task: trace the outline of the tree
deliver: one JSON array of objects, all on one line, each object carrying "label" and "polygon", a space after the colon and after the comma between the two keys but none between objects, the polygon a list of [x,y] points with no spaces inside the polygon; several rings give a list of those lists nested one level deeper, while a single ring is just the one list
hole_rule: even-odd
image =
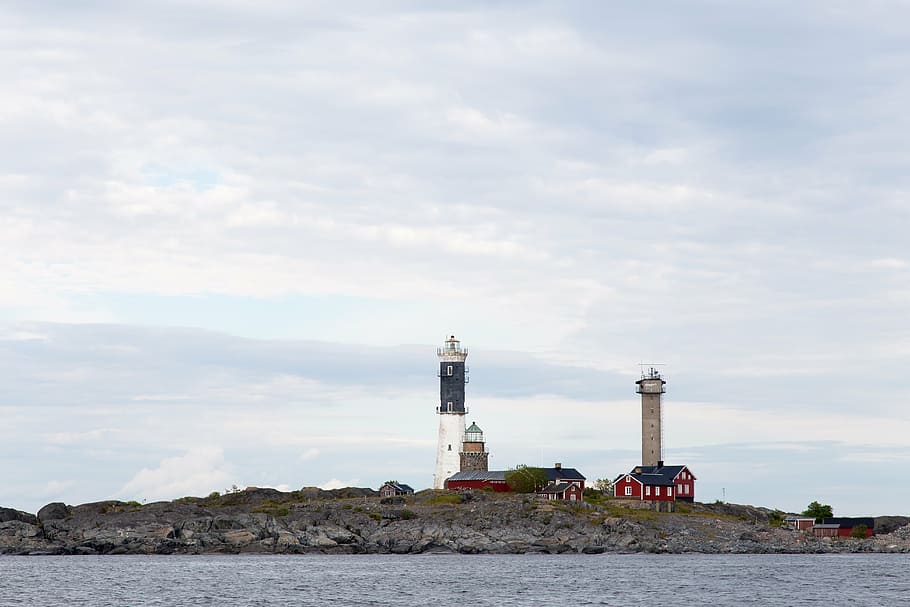
[{"label": "tree", "polygon": [[822,505],[817,501],[813,501],[808,505],[807,509],[802,512],[802,516],[809,516],[814,517],[816,523],[821,523],[824,518],[829,518],[833,516],[833,508],[829,505]]},{"label": "tree", "polygon": [[612,481],[606,478],[599,478],[594,481],[593,485],[595,489],[599,491],[604,495],[611,495],[613,487]]},{"label": "tree", "polygon": [[530,467],[526,465],[518,465],[505,472],[505,480],[512,491],[520,493],[531,493],[544,486],[548,480],[544,469],[536,467]]}]

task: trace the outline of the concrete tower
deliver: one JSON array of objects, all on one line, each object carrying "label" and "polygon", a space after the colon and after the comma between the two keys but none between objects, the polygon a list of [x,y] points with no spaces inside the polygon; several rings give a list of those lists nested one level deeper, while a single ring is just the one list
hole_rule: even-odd
[{"label": "concrete tower", "polygon": [[438,445],[433,488],[443,490],[445,480],[453,474],[460,471],[460,446],[465,436],[465,386],[467,379],[467,369],[465,362],[468,353],[466,349],[462,349],[459,341],[452,335],[445,342],[444,347],[437,350],[440,366],[438,375],[440,379],[440,403],[437,410],[439,417]]},{"label": "concrete tower", "polygon": [[642,416],[642,458],[641,465],[646,466],[657,466],[662,464],[662,421],[661,396],[665,391],[665,383],[658,371],[651,367],[648,372],[643,372],[641,379],[636,382],[637,387],[636,392],[641,394]]},{"label": "concrete tower", "polygon": [[482,431],[473,421],[472,424],[465,432],[464,438],[460,455],[460,471],[488,471],[488,460],[489,454],[486,450]]}]

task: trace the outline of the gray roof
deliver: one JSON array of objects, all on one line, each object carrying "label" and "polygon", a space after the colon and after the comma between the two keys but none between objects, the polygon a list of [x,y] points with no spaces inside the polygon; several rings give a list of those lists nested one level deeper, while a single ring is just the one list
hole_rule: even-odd
[{"label": "gray roof", "polygon": [[[504,481],[507,471],[462,471],[454,474],[447,479],[450,481]],[[584,481],[586,477],[573,468],[542,468],[543,471],[548,481],[552,483],[558,480],[565,481]]]},{"label": "gray roof", "polygon": [[505,480],[505,471],[462,471],[454,474],[447,479],[450,481],[490,481],[494,480],[503,481]]},{"label": "gray roof", "polygon": [[539,493],[547,494],[558,493],[562,493],[568,489],[571,485],[571,482],[562,482],[558,483],[552,482],[546,486],[536,492]]}]

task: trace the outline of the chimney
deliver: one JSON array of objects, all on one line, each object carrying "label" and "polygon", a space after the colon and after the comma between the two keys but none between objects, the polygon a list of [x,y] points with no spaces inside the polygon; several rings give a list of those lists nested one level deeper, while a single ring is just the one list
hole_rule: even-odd
[{"label": "chimney", "polygon": [[663,460],[659,460],[657,463],[657,468],[659,469],[664,467],[664,462]]},{"label": "chimney", "polygon": [[558,462],[554,464],[554,468],[557,469],[561,469],[562,465],[562,464]]}]

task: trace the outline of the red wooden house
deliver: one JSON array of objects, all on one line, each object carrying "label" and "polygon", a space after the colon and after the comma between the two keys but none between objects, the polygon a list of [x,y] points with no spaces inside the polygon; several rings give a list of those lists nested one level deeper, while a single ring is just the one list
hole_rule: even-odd
[{"label": "red wooden house", "polygon": [[544,499],[550,500],[583,501],[583,489],[581,484],[577,481],[564,481],[560,482],[552,482],[537,491],[537,495]]},{"label": "red wooden house", "polygon": [[661,462],[656,466],[639,466],[629,473],[618,477],[614,482],[614,497],[646,501],[694,501],[696,477],[690,472],[686,466],[666,466]]}]

